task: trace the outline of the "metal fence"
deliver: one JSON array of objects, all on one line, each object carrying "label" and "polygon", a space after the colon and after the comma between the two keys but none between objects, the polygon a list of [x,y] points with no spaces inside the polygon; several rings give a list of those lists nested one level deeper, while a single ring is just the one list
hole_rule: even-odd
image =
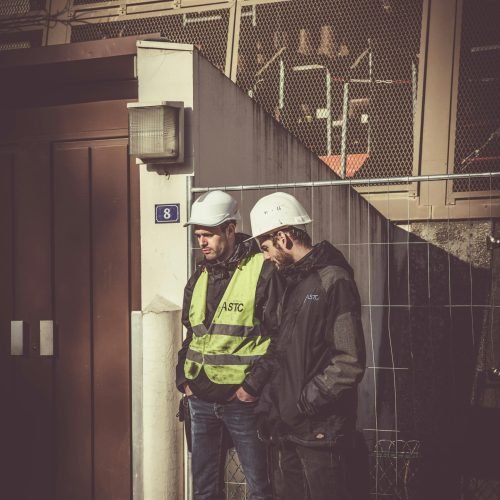
[{"label": "metal fence", "polygon": [[46,5],[46,0],[3,0],[0,3],[0,16],[21,16],[29,13],[33,11],[44,9]]},{"label": "metal fence", "polygon": [[[370,205],[358,200],[357,195],[345,196],[345,190],[352,186],[376,184],[380,194],[380,183],[387,184],[387,194],[391,184],[440,181],[491,182],[500,179],[500,171],[426,176],[414,176],[377,179],[343,179],[272,184],[196,187],[189,188],[194,195],[214,189],[222,189],[232,194],[244,208],[241,230],[249,233],[247,211],[256,199],[273,191],[286,191],[296,195],[312,214],[314,222],[308,230],[315,242],[327,239],[343,252],[353,267],[361,298],[363,323],[368,356],[366,373],[360,387],[358,426],[366,447],[369,499],[420,500],[434,494],[456,492],[456,500],[492,500],[498,498],[498,478],[482,476],[480,465],[473,474],[468,464],[486,458],[477,456],[477,447],[458,436],[468,435],[456,413],[470,407],[470,387],[477,364],[476,353],[483,339],[500,343],[492,322],[483,319],[498,313],[497,299],[488,290],[493,266],[491,248],[486,241],[494,230],[493,218],[480,221],[424,221],[399,220],[397,225],[384,220]],[[248,495],[243,472],[233,449],[226,458],[226,500],[246,500]],[[336,216],[339,207],[346,216]]]},{"label": "metal fence", "polygon": [[[464,0],[462,17],[461,45],[458,90],[455,150],[455,172],[479,172],[500,170],[500,41],[498,28],[500,21],[500,3],[487,0]],[[500,182],[496,178],[491,185],[481,179],[474,179],[470,184],[463,180],[454,183],[454,192],[473,191],[487,191],[500,188]]]},{"label": "metal fence", "polygon": [[307,4],[295,1],[246,6],[241,11],[236,82],[241,87],[308,147],[342,176],[371,177],[413,174],[413,134],[422,10],[422,1],[383,2],[363,1],[358,2],[318,0]]},{"label": "metal fence", "polygon": [[146,17],[127,20],[118,20],[111,22],[85,24],[72,27],[71,42],[105,39],[137,35],[158,34],[172,42],[195,44],[209,61],[224,72],[226,59],[229,19],[229,9],[207,9],[203,11],[187,11],[183,12],[177,11],[161,17]]},{"label": "metal fence", "polygon": [[[298,0],[247,0],[243,2],[186,7],[181,3],[150,1],[145,8],[139,3],[128,1],[73,0],[60,12],[48,12],[50,5],[44,0],[6,0],[0,4],[0,51],[37,46],[29,29],[51,28],[62,22],[72,25],[71,42],[137,35],[158,34],[172,41],[195,44],[210,61],[223,71],[335,171],[349,177],[370,178],[417,174],[413,153],[419,146],[413,143],[418,112],[416,108],[421,56],[420,51],[424,0],[364,0],[353,2],[348,0],[303,2]],[[500,6],[494,0],[463,0],[459,18],[460,48],[456,97],[456,128],[452,127],[451,150],[455,173],[500,171],[500,48],[497,28],[500,22]],[[452,192],[484,192],[500,188],[498,179],[490,186],[479,178],[472,183],[456,181]]]}]

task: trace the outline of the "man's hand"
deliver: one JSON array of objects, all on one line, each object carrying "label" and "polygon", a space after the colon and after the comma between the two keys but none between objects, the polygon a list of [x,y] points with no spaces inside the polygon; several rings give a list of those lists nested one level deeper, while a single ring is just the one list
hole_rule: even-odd
[{"label": "man's hand", "polygon": [[186,384],[185,382],[184,387],[184,392],[186,396],[189,396],[193,395],[193,394],[187,382]]},{"label": "man's hand", "polygon": [[257,400],[257,397],[253,396],[244,390],[243,387],[239,387],[237,391],[235,393],[229,400],[236,398],[241,401],[247,403],[253,402]]}]

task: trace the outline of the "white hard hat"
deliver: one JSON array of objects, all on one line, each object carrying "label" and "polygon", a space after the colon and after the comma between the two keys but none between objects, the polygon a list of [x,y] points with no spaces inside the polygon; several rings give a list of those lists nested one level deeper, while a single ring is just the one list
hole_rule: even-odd
[{"label": "white hard hat", "polygon": [[304,208],[295,197],[287,193],[281,192],[275,192],[260,199],[251,210],[250,217],[253,238],[269,233],[288,226],[300,227],[305,224],[313,222]]},{"label": "white hard hat", "polygon": [[189,221],[183,226],[192,225],[197,225],[211,227],[219,226],[225,222],[232,220],[238,221],[241,219],[236,200],[228,194],[218,189],[213,191],[209,191],[196,199],[192,206]]}]

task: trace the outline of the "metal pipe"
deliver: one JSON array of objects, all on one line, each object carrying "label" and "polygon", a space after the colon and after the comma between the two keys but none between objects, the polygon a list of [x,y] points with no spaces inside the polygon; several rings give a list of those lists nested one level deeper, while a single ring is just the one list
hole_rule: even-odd
[{"label": "metal pipe", "polygon": [[[194,267],[194,261],[192,243],[192,235],[191,226],[188,226],[187,235],[187,253],[188,251],[187,259],[188,267],[187,271],[187,275],[186,282],[192,274]],[[196,192],[193,187],[193,176],[186,176],[186,202],[187,222],[189,219],[191,214],[192,194]]]},{"label": "metal pipe", "polygon": [[[185,469],[184,474],[184,500],[193,500],[192,482],[191,455],[188,449],[185,435],[183,440],[184,446],[183,452],[184,454],[184,465]],[[194,260],[192,240],[192,231],[191,226],[188,226],[186,231],[187,235],[187,274],[186,283],[192,273],[194,268]],[[194,193],[193,186],[193,181],[194,177],[189,174],[186,178],[186,222],[189,220],[191,213],[192,198]],[[185,338],[186,332],[185,328],[183,328],[183,339]]]},{"label": "metal pipe", "polygon": [[346,175],[347,151],[347,145],[348,123],[349,99],[349,81],[344,84],[343,106],[341,135],[340,172],[340,177],[345,179]]},{"label": "metal pipe", "polygon": [[351,186],[366,185],[402,183],[407,183],[423,181],[441,181],[463,179],[500,177],[500,172],[489,172],[487,173],[444,174],[395,177],[360,179],[340,179],[328,181],[317,181],[297,182],[266,184],[242,185],[210,187],[196,187],[191,189],[192,193],[201,193],[213,190],[234,191],[262,190],[269,189],[285,189],[328,186],[347,185]]},{"label": "metal pipe", "polygon": [[327,154],[329,157],[332,153],[332,105],[331,86],[332,88],[331,81],[331,74],[327,69],[326,76],[326,97],[327,119]]},{"label": "metal pipe", "polygon": [[281,111],[284,107],[284,102],[285,94],[284,96],[285,76],[285,68],[284,63],[282,59],[280,59],[279,64],[279,108]]}]

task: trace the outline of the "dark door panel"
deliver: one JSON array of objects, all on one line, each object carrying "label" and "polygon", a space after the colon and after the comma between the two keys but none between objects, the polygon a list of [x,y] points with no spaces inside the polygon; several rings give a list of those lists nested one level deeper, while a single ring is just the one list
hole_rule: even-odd
[{"label": "dark door panel", "polygon": [[56,499],[88,500],[92,498],[93,470],[92,458],[93,438],[92,372],[93,368],[92,342],[91,263],[91,214],[89,149],[85,144],[68,148],[62,144],[54,148],[53,160],[54,208],[54,315],[57,326],[57,341],[55,418],[57,429],[57,454]]},{"label": "dark door panel", "polygon": [[2,472],[2,487],[9,495],[13,490],[15,468],[11,457],[15,446],[15,437],[13,431],[15,427],[15,421],[12,403],[14,396],[14,358],[10,356],[10,323],[14,316],[13,273],[13,257],[14,253],[13,242],[14,229],[13,220],[14,153],[10,151],[0,151],[0,293],[0,408],[0,440],[3,450],[0,454],[0,465]]},{"label": "dark door panel", "polygon": [[25,321],[28,329],[27,348],[25,356],[14,358],[14,389],[12,407],[15,413],[15,425],[13,429],[15,444],[12,456],[17,499],[50,499],[53,495],[53,446],[54,442],[53,403],[53,359],[39,356],[39,320],[50,320],[52,316],[51,222],[50,147],[45,143],[30,142],[17,149],[15,154],[13,191],[14,199],[13,217],[14,233],[14,254],[13,259],[14,281],[14,319]]},{"label": "dark door panel", "polygon": [[130,472],[130,420],[129,373],[129,303],[130,299],[128,266],[129,261],[128,172],[127,166],[128,156],[126,140],[98,141],[91,144],[92,216],[93,343],[94,363],[94,433],[95,498],[103,500],[129,498],[131,485],[124,479]]}]

